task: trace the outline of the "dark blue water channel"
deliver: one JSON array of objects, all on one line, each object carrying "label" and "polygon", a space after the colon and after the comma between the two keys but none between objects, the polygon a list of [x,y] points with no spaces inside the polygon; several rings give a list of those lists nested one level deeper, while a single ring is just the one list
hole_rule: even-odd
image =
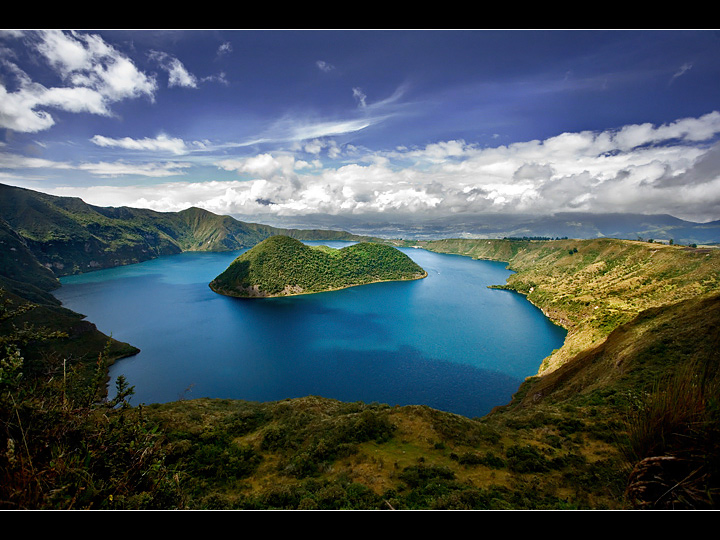
[{"label": "dark blue water channel", "polygon": [[[235,299],[214,293],[207,285],[241,253],[185,253],[128,266],[63,278],[56,295],[66,307],[83,314],[102,331],[142,349],[138,355],[118,361],[111,368],[111,396],[115,378],[122,373],[135,389],[131,404],[164,402],[202,397],[270,401],[313,395],[348,401],[378,402],[394,405],[421,404],[471,417],[485,415],[493,406],[506,404],[525,377],[535,374],[543,358],[562,345],[565,333],[518,293],[487,287],[504,283],[510,273],[504,264],[407,248],[402,250],[429,272],[427,278],[415,281],[379,283],[319,294],[267,299]],[[331,241],[333,248],[348,245]]]}]

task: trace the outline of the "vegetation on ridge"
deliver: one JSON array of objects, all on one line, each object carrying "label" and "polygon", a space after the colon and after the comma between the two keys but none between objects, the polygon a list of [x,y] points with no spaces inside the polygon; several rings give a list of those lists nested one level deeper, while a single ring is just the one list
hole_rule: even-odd
[{"label": "vegetation on ridge", "polygon": [[335,249],[324,246],[307,246],[298,240],[285,236],[273,236],[242,254],[222,273],[209,284],[215,292],[231,296],[244,297],[268,297],[321,292],[381,281],[418,279],[427,276],[426,272],[406,255],[395,248],[384,244],[365,242]]}]

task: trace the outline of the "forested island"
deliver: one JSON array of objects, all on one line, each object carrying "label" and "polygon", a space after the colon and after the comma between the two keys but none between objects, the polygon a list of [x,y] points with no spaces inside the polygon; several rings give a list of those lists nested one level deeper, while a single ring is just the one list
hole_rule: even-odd
[{"label": "forested island", "polygon": [[[391,244],[504,262],[514,271],[504,286],[520,293],[569,332],[564,345],[539,365],[537,375],[524,380],[511,402],[481,418],[468,418],[419,405],[402,407],[375,403],[347,403],[315,396],[264,403],[222,399],[197,399],[146,405],[132,404],[132,382],[118,378],[116,398],[107,399],[107,365],[138,350],[100,333],[92,322],[60,305],[52,294],[60,275],[125,264],[186,250],[247,248],[284,231],[243,223],[194,208],[174,214],[122,208],[97,208],[80,201],[0,185],[0,509],[718,509],[720,485],[720,249],[709,246],[671,245],[614,239],[396,241]],[[302,239],[358,239],[344,232],[287,232]]]},{"label": "forested island", "polygon": [[394,247],[378,243],[364,242],[337,249],[326,246],[309,246],[298,240],[282,235],[270,237],[241,255],[223,272],[210,283],[211,289],[218,293],[230,296],[251,298],[285,296],[323,292],[383,281],[412,280],[424,278],[428,274],[407,256]]}]

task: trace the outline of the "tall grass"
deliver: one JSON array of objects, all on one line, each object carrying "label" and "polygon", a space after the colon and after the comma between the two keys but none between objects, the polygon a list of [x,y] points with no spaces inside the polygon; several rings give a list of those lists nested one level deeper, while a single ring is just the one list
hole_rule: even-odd
[{"label": "tall grass", "polygon": [[720,380],[716,373],[709,373],[708,366],[699,366],[695,362],[681,367],[673,374],[657,382],[652,390],[646,395],[638,409],[631,415],[629,423],[629,458],[636,460],[673,451],[679,446],[685,446],[688,441],[706,431],[717,418],[717,403]]},{"label": "tall grass", "polygon": [[658,381],[639,406],[630,416],[628,423],[628,436],[625,454],[632,468],[627,495],[634,505],[647,508],[716,508],[720,503],[720,378],[718,374],[716,356],[715,361],[691,362],[678,366],[673,374]]}]

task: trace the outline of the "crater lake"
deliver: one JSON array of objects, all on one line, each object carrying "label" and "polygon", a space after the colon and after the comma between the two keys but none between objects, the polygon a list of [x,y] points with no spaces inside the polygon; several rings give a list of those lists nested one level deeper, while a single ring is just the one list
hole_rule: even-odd
[{"label": "crater lake", "polygon": [[[336,291],[282,298],[238,299],[214,293],[207,284],[245,250],[224,253],[188,252],[136,264],[62,278],[55,296],[68,308],[85,315],[100,331],[140,348],[140,354],[117,361],[110,369],[109,393],[112,398],[115,378],[122,373],[135,391],[129,404],[156,403],[203,397],[266,401],[315,395],[351,402],[357,401],[405,405],[424,405],[470,417],[485,416],[494,406],[507,404],[525,377],[535,375],[543,359],[563,343],[566,332],[546,318],[541,311],[516,292],[487,287],[504,284],[510,273],[505,264],[408,248],[400,248],[429,273],[426,278],[414,281],[376,283]],[[306,242],[311,245],[345,246],[347,242]]]}]

